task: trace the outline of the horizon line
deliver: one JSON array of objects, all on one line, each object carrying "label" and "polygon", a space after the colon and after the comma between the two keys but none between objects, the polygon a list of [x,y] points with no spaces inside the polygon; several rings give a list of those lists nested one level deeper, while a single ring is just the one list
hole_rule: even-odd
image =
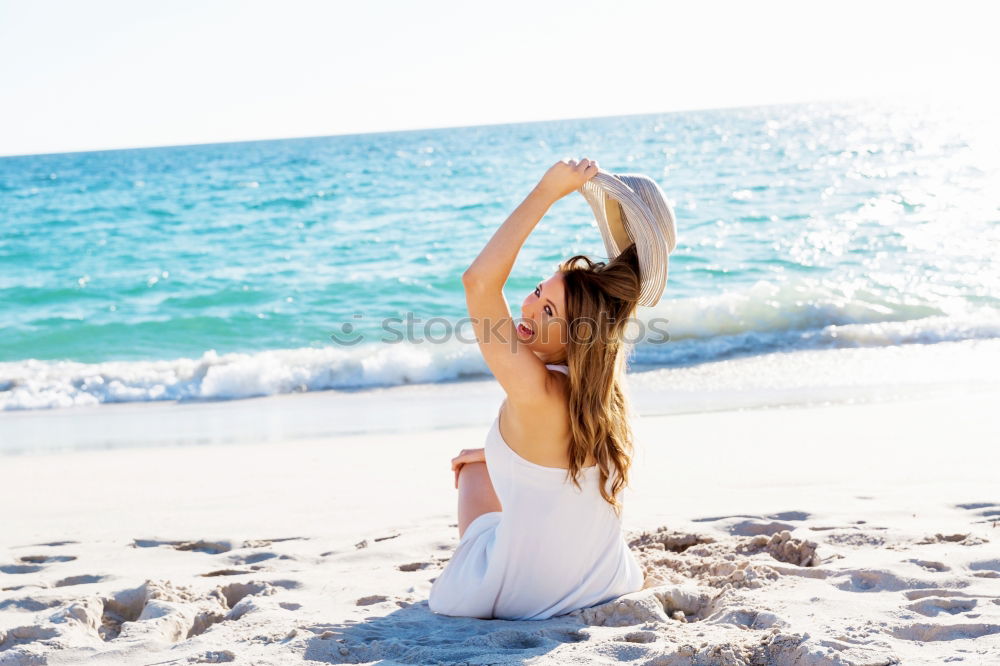
[{"label": "horizon line", "polygon": [[241,139],[187,143],[102,148],[31,153],[13,153],[0,155],[0,159],[32,157],[140,150],[150,150],[172,148],[184,148],[219,145],[344,137],[462,129],[482,127],[497,127],[509,125],[525,125],[561,121],[596,120],[600,119],[715,111],[831,103],[846,103],[878,100],[879,96],[865,95],[816,99],[791,102],[781,102],[757,104],[744,104],[696,108],[682,108],[664,111],[654,111],[594,116],[547,118],[493,123],[476,123],[468,125],[451,125],[431,127],[422,127],[355,132],[246,139]]}]

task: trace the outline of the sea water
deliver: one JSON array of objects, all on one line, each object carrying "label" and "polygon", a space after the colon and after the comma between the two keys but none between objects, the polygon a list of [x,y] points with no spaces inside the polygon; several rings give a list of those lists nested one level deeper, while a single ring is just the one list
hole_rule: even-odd
[{"label": "sea water", "polygon": [[[677,240],[662,301],[653,308],[640,308],[629,369],[684,368],[691,377],[709,364],[799,350],[882,348],[1000,338],[1000,276],[995,259],[1000,242],[1000,156],[994,119],[962,109],[857,102],[776,106],[222,144],[0,158],[0,410],[27,410],[120,402],[222,400],[333,389],[352,390],[489,377],[470,328],[460,276],[549,166],[559,159],[589,157],[612,173],[644,173],[660,183],[676,214]],[[575,192],[554,204],[524,244],[504,291],[514,317],[535,285],[574,253],[607,260],[593,216],[583,197]]]}]

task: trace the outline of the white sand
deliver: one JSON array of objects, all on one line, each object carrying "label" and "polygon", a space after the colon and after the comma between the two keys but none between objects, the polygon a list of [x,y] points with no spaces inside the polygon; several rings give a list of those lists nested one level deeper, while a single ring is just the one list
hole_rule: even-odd
[{"label": "white sand", "polygon": [[546,621],[522,622],[443,617],[427,610],[427,594],[458,540],[451,459],[461,448],[481,446],[488,424],[432,431],[234,445],[142,448],[1,457],[0,664],[166,664],[437,663],[838,664],[1000,664],[1000,392],[972,389],[966,393],[857,405],[776,408],[645,417],[635,422],[640,441],[633,488],[626,496],[625,528],[647,572],[647,589],[601,606]]}]

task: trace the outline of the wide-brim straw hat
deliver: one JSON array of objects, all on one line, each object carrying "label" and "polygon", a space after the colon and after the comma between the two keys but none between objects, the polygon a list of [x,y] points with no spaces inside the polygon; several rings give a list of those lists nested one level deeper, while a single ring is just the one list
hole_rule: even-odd
[{"label": "wide-brim straw hat", "polygon": [[636,246],[641,274],[641,290],[638,304],[651,307],[659,301],[667,282],[669,257],[676,245],[676,229],[673,211],[659,185],[651,178],[642,174],[614,174],[600,169],[579,190],[592,208],[610,260],[616,257],[634,241]]}]

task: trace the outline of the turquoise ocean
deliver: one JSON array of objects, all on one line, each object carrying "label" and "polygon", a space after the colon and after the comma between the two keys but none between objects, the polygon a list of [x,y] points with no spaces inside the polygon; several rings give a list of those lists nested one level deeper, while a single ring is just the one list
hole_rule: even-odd
[{"label": "turquoise ocean", "polygon": [[[490,376],[469,330],[460,275],[549,166],[560,158],[590,157],[611,173],[644,173],[657,180],[675,208],[678,238],[663,299],[655,308],[639,308],[642,322],[657,318],[670,338],[637,339],[629,368],[696,368],[703,364],[797,350],[898,347],[1000,338],[1000,162],[993,119],[962,115],[968,110],[854,102],[760,107],[222,144],[0,158],[0,410],[32,410],[128,402],[227,400],[292,393],[446,383]],[[580,253],[605,260],[599,232],[583,197],[575,192],[556,203],[527,240],[504,291],[515,317],[523,298],[565,258]]]}]

